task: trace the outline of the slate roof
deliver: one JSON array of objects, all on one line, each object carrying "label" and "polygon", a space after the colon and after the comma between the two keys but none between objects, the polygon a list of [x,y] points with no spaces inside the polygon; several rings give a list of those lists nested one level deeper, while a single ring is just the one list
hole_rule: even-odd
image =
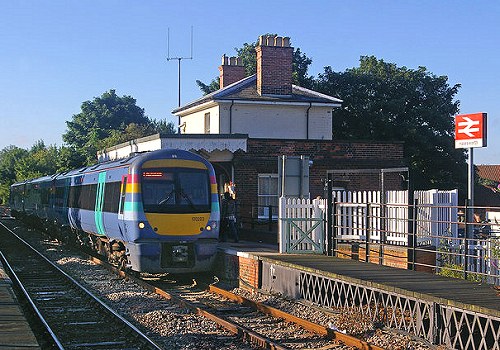
[{"label": "slate roof", "polygon": [[285,103],[298,102],[341,105],[342,100],[308,89],[294,85],[292,85],[292,94],[284,96],[270,95],[260,95],[257,91],[256,83],[258,75],[254,74],[228,86],[206,95],[185,105],[175,109],[171,112],[175,114],[210,101],[239,101],[272,102],[281,102]]}]

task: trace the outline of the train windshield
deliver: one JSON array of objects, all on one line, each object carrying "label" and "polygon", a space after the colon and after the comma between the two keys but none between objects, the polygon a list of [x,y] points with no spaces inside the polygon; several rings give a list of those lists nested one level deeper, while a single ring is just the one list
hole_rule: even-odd
[{"label": "train windshield", "polygon": [[210,211],[210,187],[208,171],[201,169],[172,168],[166,169],[148,169],[143,171],[142,178],[142,195],[144,211],[151,213],[197,213]]}]

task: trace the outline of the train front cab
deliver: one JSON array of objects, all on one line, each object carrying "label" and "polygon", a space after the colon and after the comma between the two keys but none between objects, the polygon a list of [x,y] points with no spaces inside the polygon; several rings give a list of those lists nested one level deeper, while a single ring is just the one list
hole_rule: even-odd
[{"label": "train front cab", "polygon": [[[130,242],[127,246],[129,258],[133,270],[140,271],[180,273],[207,271],[212,268],[217,251],[219,227],[219,207],[215,177],[212,166],[202,159],[177,159],[157,159],[144,162],[135,174],[129,175],[125,181],[130,200],[123,199],[124,219],[127,223],[127,213],[136,209],[137,219]],[[189,153],[182,158],[191,157],[193,153]]]}]

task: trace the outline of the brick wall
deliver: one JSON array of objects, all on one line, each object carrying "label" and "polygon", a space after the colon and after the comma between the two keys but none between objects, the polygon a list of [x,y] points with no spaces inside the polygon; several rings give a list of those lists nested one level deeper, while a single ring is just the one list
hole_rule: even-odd
[{"label": "brick wall", "polygon": [[[356,142],[309,140],[248,139],[247,152],[237,151],[234,155],[235,180],[237,193],[237,198],[240,205],[240,215],[247,218],[251,217],[252,205],[257,205],[258,175],[267,173],[278,174],[278,157],[282,155],[293,156],[309,156],[313,163],[310,169],[310,192],[312,198],[325,195],[323,181],[327,176],[327,170],[344,169],[372,169],[398,167],[406,165],[403,158],[403,144],[395,142]],[[342,177],[348,180],[348,190],[380,190],[380,179],[378,174],[347,174]],[[392,174],[383,179],[386,189],[403,189],[399,174]]]},{"label": "brick wall", "polygon": [[245,69],[242,63],[242,59],[234,57],[226,57],[224,54],[222,57],[222,63],[219,67],[220,88],[223,88],[244,78],[246,74]]},{"label": "brick wall", "polygon": [[257,92],[262,95],[268,94],[273,95],[291,95],[292,91],[292,67],[293,47],[263,46],[256,46],[257,60]]},{"label": "brick wall", "polygon": [[[407,247],[401,246],[385,246],[383,252],[383,265],[398,268],[407,269],[408,259],[408,251]],[[429,266],[436,266],[436,256],[435,247],[431,246],[427,247],[421,247],[426,251],[417,250],[416,253],[415,262],[422,265],[416,265],[415,270],[420,271],[434,273],[434,268]],[[338,245],[337,249],[338,251],[337,256],[341,258],[350,259],[361,261],[365,261],[366,257],[366,250],[364,244],[355,244],[343,243]],[[379,245],[375,244],[370,244],[369,263],[379,264]],[[423,265],[430,265],[428,266],[421,266]]]},{"label": "brick wall", "polygon": [[216,273],[228,284],[232,287],[238,287],[251,290],[259,288],[260,262],[255,258],[250,256],[246,257],[225,253],[227,252],[219,252],[215,269]]}]

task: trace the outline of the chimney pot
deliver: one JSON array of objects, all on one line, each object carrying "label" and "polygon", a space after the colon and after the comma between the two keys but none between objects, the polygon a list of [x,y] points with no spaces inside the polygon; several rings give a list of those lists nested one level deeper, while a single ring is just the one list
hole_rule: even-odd
[{"label": "chimney pot", "polygon": [[267,36],[267,46],[275,46],[275,36]]},{"label": "chimney pot", "polygon": [[228,63],[228,59],[226,55],[224,55],[226,54],[222,55],[222,63],[220,64],[224,65],[227,65]]},{"label": "chimney pot", "polygon": [[259,46],[263,46],[267,45],[267,36],[265,35],[260,35],[259,38]]},{"label": "chimney pot", "polygon": [[236,57],[232,56],[234,57],[230,57],[230,61],[229,59],[230,65],[236,65]]},{"label": "chimney pot", "polygon": [[273,46],[277,46],[279,47],[283,46],[283,37],[278,36],[276,37],[275,38],[275,45]]},{"label": "chimney pot", "polygon": [[290,47],[290,37],[283,37],[283,47]]}]

